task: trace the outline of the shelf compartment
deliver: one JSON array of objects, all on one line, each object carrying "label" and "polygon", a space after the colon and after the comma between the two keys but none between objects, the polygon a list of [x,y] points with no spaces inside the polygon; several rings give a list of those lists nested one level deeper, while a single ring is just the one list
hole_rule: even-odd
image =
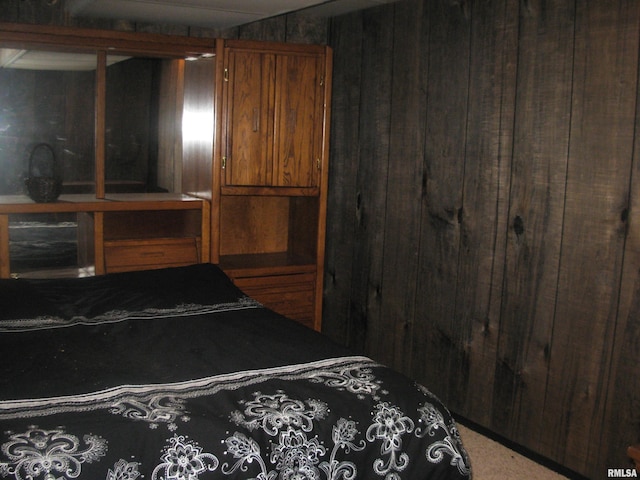
[{"label": "shelf compartment", "polygon": [[104,212],[104,235],[105,241],[114,240],[139,239],[165,237],[199,237],[201,233],[201,226],[202,216],[199,210],[154,210],[152,211],[132,211]]},{"label": "shelf compartment", "polygon": [[[77,223],[77,265],[72,266],[77,275],[100,274],[117,271],[174,266],[210,261],[210,204],[205,200],[184,195],[159,193],[155,194],[113,194],[104,199],[97,199],[91,195],[62,195],[57,202],[42,204],[35,203],[25,196],[0,196],[0,277],[6,278],[13,274],[23,275],[28,272],[21,268],[17,272],[12,269],[9,232],[10,220],[35,220],[43,216],[66,217],[72,215]],[[38,270],[36,275],[49,277],[72,274],[69,266],[48,270]]]},{"label": "shelf compartment", "polygon": [[220,258],[236,255],[280,254],[285,263],[290,263],[291,259],[308,258],[316,259],[317,253],[318,207],[318,197],[260,196],[222,196],[220,210]]}]

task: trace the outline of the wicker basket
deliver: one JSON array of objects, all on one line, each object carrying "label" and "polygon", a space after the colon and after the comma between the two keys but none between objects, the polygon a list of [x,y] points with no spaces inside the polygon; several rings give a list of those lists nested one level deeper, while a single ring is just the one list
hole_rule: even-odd
[{"label": "wicker basket", "polygon": [[[51,146],[45,143],[42,143],[35,146],[31,151],[29,162],[29,175],[25,182],[29,197],[38,203],[45,203],[54,202],[60,195],[62,188],[62,179],[57,173],[57,167],[55,154]],[[34,160],[38,154],[42,159],[42,155],[46,155],[46,160],[49,160],[48,171],[46,175],[34,175]],[[43,148],[47,151],[42,153]]]}]

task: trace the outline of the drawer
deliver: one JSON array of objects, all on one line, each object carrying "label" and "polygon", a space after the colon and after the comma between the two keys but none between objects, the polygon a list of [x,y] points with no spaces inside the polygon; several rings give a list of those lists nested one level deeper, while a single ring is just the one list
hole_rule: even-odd
[{"label": "drawer", "polygon": [[184,238],[169,238],[134,240],[125,240],[109,241],[104,243],[105,265],[107,273],[188,265],[200,262],[198,242],[196,238]]},{"label": "drawer", "polygon": [[315,274],[311,273],[300,274],[282,275],[233,278],[234,283],[248,295],[257,300],[265,306],[281,314],[313,328],[315,315]]}]

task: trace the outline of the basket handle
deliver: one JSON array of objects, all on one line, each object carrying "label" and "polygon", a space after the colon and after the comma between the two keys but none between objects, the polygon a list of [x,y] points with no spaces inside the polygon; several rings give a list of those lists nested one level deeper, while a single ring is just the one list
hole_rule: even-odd
[{"label": "basket handle", "polygon": [[37,150],[41,148],[45,148],[49,150],[51,161],[52,162],[51,166],[52,176],[55,177],[57,176],[57,161],[56,157],[55,152],[50,144],[46,143],[40,143],[35,145],[32,149],[30,153],[29,160],[29,168],[28,172],[30,177],[32,175],[33,161]]}]

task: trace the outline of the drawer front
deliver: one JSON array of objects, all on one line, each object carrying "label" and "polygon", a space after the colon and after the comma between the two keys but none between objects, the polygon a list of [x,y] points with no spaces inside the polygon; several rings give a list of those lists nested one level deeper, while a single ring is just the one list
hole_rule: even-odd
[{"label": "drawer front", "polygon": [[265,306],[281,314],[313,328],[315,311],[315,274],[295,274],[287,275],[252,277],[235,278],[234,283],[248,295],[257,300]]},{"label": "drawer front", "polygon": [[199,248],[195,238],[167,238],[165,239],[130,240],[105,242],[105,267],[107,272],[117,272],[188,265],[199,262]]}]

